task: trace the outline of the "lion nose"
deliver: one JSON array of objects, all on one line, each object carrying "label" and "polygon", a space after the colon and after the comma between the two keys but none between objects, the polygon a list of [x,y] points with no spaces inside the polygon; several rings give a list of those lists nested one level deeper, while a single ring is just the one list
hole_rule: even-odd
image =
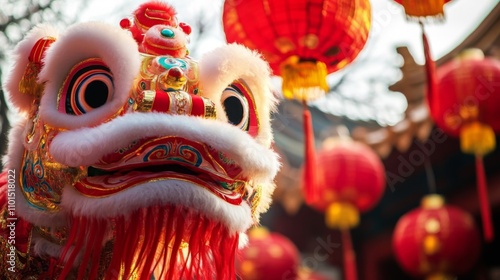
[{"label": "lion nose", "polygon": [[216,118],[216,113],[215,104],[210,99],[185,92],[181,90],[168,91],[156,90],[145,90],[138,93],[134,107],[135,111],[144,112],[150,112],[154,111],[177,115],[186,115],[197,116],[207,118]]},{"label": "lion nose", "polygon": [[170,91],[181,90],[184,86],[186,83],[187,79],[184,74],[182,70],[178,67],[172,67],[172,68],[165,72],[159,75],[158,80],[158,84],[160,88],[164,91]]}]

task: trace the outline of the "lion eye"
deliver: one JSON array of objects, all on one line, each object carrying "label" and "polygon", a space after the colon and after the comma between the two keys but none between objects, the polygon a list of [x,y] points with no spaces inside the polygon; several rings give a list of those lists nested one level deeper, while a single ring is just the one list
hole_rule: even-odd
[{"label": "lion eye", "polygon": [[59,111],[72,115],[82,115],[87,113],[106,104],[112,98],[114,91],[113,75],[105,63],[101,59],[93,58],[84,61],[74,66],[70,71],[62,86],[59,104]]},{"label": "lion eye", "polygon": [[233,85],[229,85],[223,92],[221,99],[221,104],[222,102],[229,123],[235,126],[240,128],[241,130],[248,131],[249,117],[249,105],[247,100],[239,88]]}]

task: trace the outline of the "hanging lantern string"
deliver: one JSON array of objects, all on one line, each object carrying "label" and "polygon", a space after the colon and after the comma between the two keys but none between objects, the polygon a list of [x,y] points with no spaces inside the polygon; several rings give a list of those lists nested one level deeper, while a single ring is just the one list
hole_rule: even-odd
[{"label": "hanging lantern string", "polygon": [[[435,97],[436,91],[435,63],[432,58],[430,48],[427,37],[425,31],[424,25],[422,21],[418,21],[421,28],[422,36],[423,48],[425,60],[425,67],[427,83],[427,91],[428,99],[431,100]],[[429,104],[433,104],[431,101]]]},{"label": "hanging lantern string", "polygon": [[430,194],[436,194],[437,192],[437,190],[435,176],[433,169],[432,164],[429,157],[427,156],[424,162],[425,172],[426,170],[426,175],[428,183],[429,191]]},{"label": "hanging lantern string", "polygon": [[[436,86],[435,70],[435,66],[434,62],[432,58],[430,49],[423,22],[419,19],[419,24],[421,28],[422,36],[423,48],[425,60],[425,68],[427,83],[427,93],[429,100],[435,96]],[[429,157],[426,157],[424,164],[425,164],[425,168],[428,182],[429,191],[431,194],[435,194],[437,190],[436,187],[435,177]],[[431,102],[428,104],[432,104]]]},{"label": "hanging lantern string", "polygon": [[357,271],[356,264],[355,253],[353,249],[351,237],[349,228],[341,229],[341,233],[343,253],[344,268],[345,280],[357,280]]},{"label": "hanging lantern string", "polygon": [[316,200],[317,192],[315,191],[316,187],[316,183],[315,154],[315,146],[314,133],[311,114],[306,101],[303,99],[303,119],[304,141],[304,162],[303,187],[305,191],[305,199],[308,204]]},{"label": "hanging lantern string", "polygon": [[487,187],[486,178],[482,155],[476,153],[475,159],[476,163],[476,167],[477,185],[479,202],[480,210],[482,218],[483,229],[483,233],[485,241],[490,242],[494,239],[494,232],[492,224],[491,211],[489,204],[488,193]]},{"label": "hanging lantern string", "polygon": [[[469,124],[469,129],[462,129],[461,136],[461,146],[467,147],[471,144],[472,150],[475,155],[476,153],[476,162],[477,184],[481,216],[483,223],[483,232],[485,241],[490,242],[493,240],[494,236],[487,190],[486,179],[484,168],[482,155],[485,154],[488,149],[494,149],[494,135],[491,129],[481,127],[477,123]],[[436,96],[436,75],[435,64],[431,57],[431,53],[423,22],[419,21],[422,33],[422,38],[425,61],[425,66],[427,82],[427,94],[428,102],[431,106],[430,110],[435,111],[432,106],[438,103],[432,101]],[[469,138],[473,139],[478,137],[479,134],[481,139],[492,139],[492,141],[484,141],[488,144],[484,146],[477,144],[472,145]],[[474,153],[474,149],[478,149],[478,151]],[[432,188],[430,184],[428,188]]]}]

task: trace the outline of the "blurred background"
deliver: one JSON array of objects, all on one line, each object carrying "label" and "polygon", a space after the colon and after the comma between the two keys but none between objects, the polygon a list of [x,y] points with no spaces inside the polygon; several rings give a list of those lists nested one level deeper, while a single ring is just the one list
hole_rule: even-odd
[{"label": "blurred background", "polygon": [[[352,63],[328,76],[329,93],[325,97],[309,103],[313,121],[315,144],[319,150],[327,139],[346,136],[369,147],[383,164],[386,181],[380,200],[375,207],[361,214],[359,224],[350,231],[355,254],[359,279],[413,279],[397,260],[393,243],[394,229],[403,215],[420,206],[421,198],[430,193],[442,194],[448,204],[455,205],[471,215],[480,232],[482,223],[476,185],[475,156],[461,152],[459,139],[445,133],[436,126],[427,107],[425,95],[426,83],[421,33],[419,24],[406,18],[403,8],[392,0],[371,0],[371,30],[365,47]],[[268,231],[284,236],[297,248],[301,270],[321,273],[325,279],[345,279],[343,245],[340,231],[325,226],[325,214],[310,207],[304,201],[301,178],[304,159],[304,138],[302,130],[302,103],[283,98],[280,91],[281,79],[275,76],[275,91],[282,101],[273,116],[273,126],[275,134],[275,149],[281,154],[283,167],[277,178],[277,188],[271,208],[262,218],[262,224]],[[142,1],[78,1],[56,0],[27,1],[0,0],[0,81],[9,68],[8,55],[15,45],[36,24],[49,23],[62,30],[71,24],[90,20],[104,21],[118,26],[121,19],[129,16]],[[432,55],[438,68],[450,62],[465,49],[479,48],[487,58],[500,59],[500,6],[497,0],[455,0],[445,6],[445,20],[425,25]],[[189,1],[169,0],[177,10],[179,20],[189,23],[193,28],[189,49],[192,57],[199,58],[206,52],[226,42],[222,20],[223,0],[195,0]],[[490,242],[481,242],[479,257],[471,260],[471,268],[454,279],[500,279],[500,243],[497,238]],[[500,151],[497,149],[483,157],[494,230],[500,233]],[[0,87],[0,118],[1,122],[0,149],[4,153],[7,132],[15,116],[5,98],[4,90]],[[495,80],[490,91],[500,94],[500,80]]]}]

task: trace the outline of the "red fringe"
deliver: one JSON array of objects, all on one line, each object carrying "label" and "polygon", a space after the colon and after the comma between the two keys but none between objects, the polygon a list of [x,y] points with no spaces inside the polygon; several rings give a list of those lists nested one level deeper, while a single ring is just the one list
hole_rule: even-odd
[{"label": "red fringe", "polygon": [[485,241],[489,242],[493,241],[494,237],[494,231],[492,223],[490,204],[489,202],[487,185],[485,171],[482,156],[476,154],[476,166],[477,186],[479,202],[480,210],[482,219],[483,229],[483,233]]},{"label": "red fringe", "polygon": [[303,117],[303,127],[305,140],[304,141],[304,152],[305,150],[304,159],[304,166],[303,181],[304,195],[306,203],[310,204],[317,200],[315,165],[316,165],[315,144],[313,127],[311,113],[304,102]]},{"label": "red fringe", "polygon": [[350,233],[349,229],[342,229],[341,232],[342,244],[343,252],[343,256],[345,280],[357,280],[357,273],[355,253],[353,249]]},{"label": "red fringe", "polygon": [[[235,279],[234,260],[238,245],[238,234],[230,235],[225,226],[183,207],[169,206],[155,206],[134,211],[129,217],[121,217],[105,220],[91,219],[84,217],[72,217],[72,225],[67,244],[62,253],[59,265],[64,267],[58,279],[66,279],[78,263],[77,275],[78,279],[96,279],[101,276],[105,279],[150,279],[153,273],[156,279],[176,280],[181,279]],[[103,247],[109,237],[109,231],[113,232],[114,238],[111,260],[106,265],[103,253]],[[98,274],[104,272],[104,277]]]}]

